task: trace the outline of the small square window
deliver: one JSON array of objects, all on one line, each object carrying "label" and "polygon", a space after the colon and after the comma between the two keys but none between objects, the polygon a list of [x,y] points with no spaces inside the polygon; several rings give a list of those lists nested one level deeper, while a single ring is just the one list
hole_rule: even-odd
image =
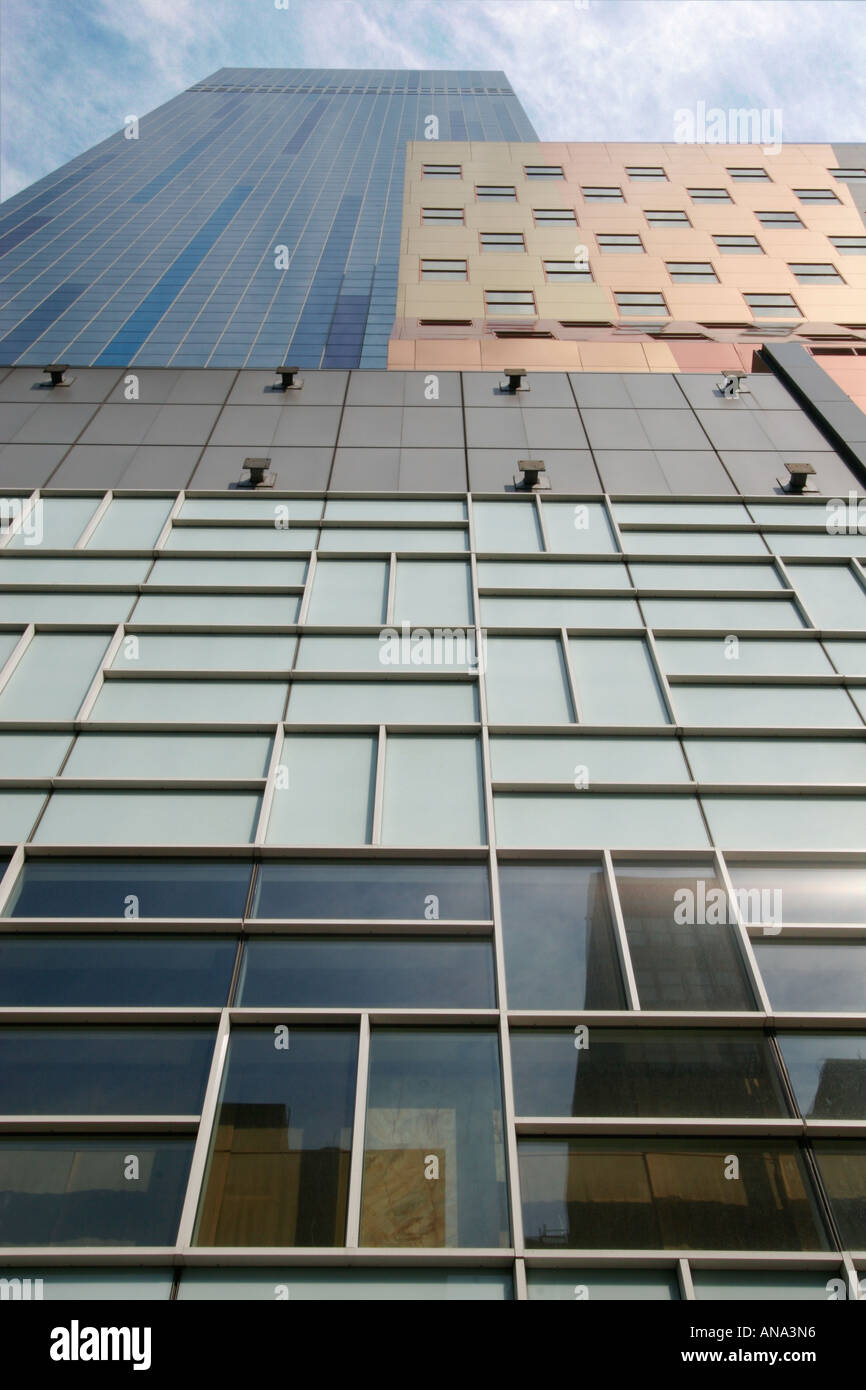
[{"label": "small square window", "polygon": [[607,202],[614,201],[621,202],[625,201],[621,188],[604,186],[587,186],[580,189],[585,202]]},{"label": "small square window", "polygon": [[533,209],[533,215],[537,226],[575,226],[577,221],[574,209]]},{"label": "small square window", "polygon": [[659,166],[626,166],[626,173],[631,181],[640,182],[650,182],[667,181],[667,176],[663,168]]},{"label": "small square window", "polygon": [[578,282],[592,282],[592,276],[588,263],[577,263],[573,261],[545,260],[543,264],[547,281]]},{"label": "small square window", "polygon": [[655,228],[665,228],[671,226],[691,226],[690,222],[685,212],[680,210],[647,210],[645,214],[648,224]]},{"label": "small square window", "polygon": [[482,251],[507,252],[522,252],[526,250],[523,234],[519,232],[481,232],[480,237]]},{"label": "small square window", "polygon": [[717,188],[707,187],[705,188],[690,188],[687,190],[693,202],[698,203],[733,202],[726,188]]},{"label": "small square window", "polygon": [[512,186],[496,185],[476,185],[476,196],[479,201],[517,201],[516,189]]},{"label": "small square window", "polygon": [[795,211],[757,211],[755,215],[763,226],[771,228],[784,226],[803,227],[802,223]]},{"label": "small square window", "polygon": [[464,221],[464,208],[446,208],[422,208],[422,225],[462,225]]},{"label": "small square window", "polygon": [[465,260],[422,260],[421,260],[421,280],[450,281],[467,281],[467,264]]},{"label": "small square window", "polygon": [[793,191],[800,201],[806,203],[837,203],[840,201],[834,191],[828,188],[809,188],[807,189],[794,189]]},{"label": "small square window", "polygon": [[751,235],[714,235],[714,240],[719,251],[725,254],[763,254],[763,249],[755,237]]},{"label": "small square window", "polygon": [[624,317],[662,317],[668,315],[668,310],[662,294],[657,292],[615,292],[615,298],[620,314]]},{"label": "small square window", "polygon": [[866,236],[836,236],[829,238],[836,250],[843,254],[866,254]]},{"label": "small square window", "polygon": [[561,166],[545,165],[531,165],[525,167],[524,171],[527,179],[564,179],[564,174]]},{"label": "small square window", "polygon": [[462,178],[462,165],[436,164],[423,164],[423,177],[434,179],[458,179]]},{"label": "small square window", "polygon": [[711,263],[695,262],[666,262],[666,267],[673,283],[719,283]]},{"label": "small square window", "polygon": [[800,283],[807,284],[844,284],[845,282],[834,266],[830,263],[789,263],[789,268]]},{"label": "small square window", "polygon": [[626,233],[612,234],[596,233],[596,239],[599,250],[608,254],[615,254],[644,253],[644,248],[639,235],[635,233],[625,234]]},{"label": "small square window", "polygon": [[755,318],[797,318],[801,317],[800,311],[791,295],[783,294],[746,294],[744,297]]},{"label": "small square window", "polygon": [[726,169],[728,174],[734,181],[754,182],[757,181],[772,181],[764,168],[754,167],[734,167]]},{"label": "small square window", "polygon": [[503,291],[485,291],[485,298],[486,310],[487,315],[504,316],[534,316],[536,312],[533,291],[505,290]]}]

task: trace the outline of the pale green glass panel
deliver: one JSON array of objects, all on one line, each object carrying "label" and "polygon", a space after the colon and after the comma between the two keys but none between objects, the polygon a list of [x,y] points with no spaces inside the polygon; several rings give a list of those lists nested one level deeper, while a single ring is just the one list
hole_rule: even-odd
[{"label": "pale green glass panel", "polygon": [[582,722],[605,724],[663,724],[669,721],[645,641],[640,638],[609,639],[580,637],[570,639],[572,666]]},{"label": "pale green glass panel", "polygon": [[676,1275],[672,1270],[631,1268],[623,1269],[593,1268],[571,1268],[565,1269],[529,1268],[527,1272],[528,1301],[677,1301],[680,1297]]},{"label": "pale green glass panel", "polygon": [[642,607],[648,624],[654,628],[724,629],[728,632],[742,630],[798,629],[806,626],[792,601],[785,599],[771,601],[762,599],[681,599],[652,598],[643,600]]},{"label": "pale green glass panel", "polygon": [[840,673],[847,676],[866,675],[866,641],[848,640],[835,641],[831,640],[823,644],[829,654],[830,658]]},{"label": "pale green glass panel", "polygon": [[369,843],[371,836],[376,764],[377,740],[374,736],[298,735],[286,737],[280,764],[286,769],[286,786],[276,784],[266,835],[268,843],[290,845],[348,845]]},{"label": "pale green glass panel", "polygon": [[92,721],[158,723],[275,723],[282,718],[288,684],[280,682],[141,680],[108,680],[100,691],[90,717]]},{"label": "pale green glass panel", "polygon": [[7,778],[32,777],[50,777],[56,774],[70,745],[72,735],[62,734],[0,733],[0,777]]},{"label": "pale green glass panel", "polygon": [[480,587],[523,588],[535,590],[556,589],[577,590],[585,588],[607,588],[618,589],[631,587],[625,565],[621,563],[599,563],[572,561],[540,561],[534,562],[481,560],[478,564],[478,582]]},{"label": "pale green glass panel", "polygon": [[72,549],[101,501],[98,497],[59,498],[40,498],[26,519],[25,527],[11,538],[8,549],[35,550],[34,540],[43,549]]},{"label": "pale green glass panel", "polygon": [[473,507],[473,517],[475,536],[475,547],[478,552],[532,552],[544,550],[533,501],[515,503],[495,502],[474,502]]},{"label": "pale green glass panel", "polygon": [[630,566],[635,585],[642,589],[658,589],[667,588],[680,591],[690,589],[721,591],[733,589],[781,589],[783,585],[771,563],[745,565],[704,563],[694,564],[684,563],[672,564],[636,562]]},{"label": "pale green glass panel", "polygon": [[362,723],[471,723],[478,720],[477,692],[475,683],[365,682],[305,682],[293,684],[288,706],[287,721],[293,723]]},{"label": "pale green glass panel", "polygon": [[315,549],[318,533],[316,529],[291,526],[284,529],[269,527],[243,527],[239,525],[232,527],[173,527],[163,551],[210,551],[231,554],[242,551],[295,552],[301,551],[308,552]]},{"label": "pale green glass panel", "polygon": [[662,668],[667,675],[691,674],[696,675],[809,675],[832,674],[832,667],[817,639],[799,641],[780,639],[740,638],[731,633],[728,637],[710,638],[656,639],[656,648]]},{"label": "pale green glass panel", "polygon": [[[728,1301],[772,1301],[778,1304],[794,1301],[827,1301],[831,1290],[838,1287],[840,1277],[848,1282],[844,1270],[825,1268],[810,1270],[761,1269],[743,1270],[720,1270],[691,1268],[696,1300]],[[797,1321],[789,1316],[788,1323]]]},{"label": "pale green glass panel", "polygon": [[678,741],[672,738],[586,737],[530,737],[501,735],[490,738],[490,751],[493,780],[499,782],[547,782],[590,785],[601,782],[683,782],[691,780]]},{"label": "pale green glass panel", "polygon": [[861,687],[852,687],[850,691],[853,700],[862,717],[864,722],[866,722],[866,691]]},{"label": "pale green glass panel", "polygon": [[836,510],[828,511],[828,501],[807,502],[782,500],[777,503],[749,503],[749,509],[756,522],[763,524],[794,526],[814,526],[825,527],[828,517],[837,515]]},{"label": "pale green glass panel", "polygon": [[397,563],[394,617],[395,624],[409,623],[426,626],[466,626],[473,623],[471,573],[469,564],[465,562],[415,561],[401,560]]},{"label": "pale green glass panel", "polygon": [[787,571],[796,590],[803,600],[810,615],[817,627],[829,629],[855,629],[866,628],[866,591],[846,565],[786,565]]},{"label": "pale green glass panel", "polygon": [[0,695],[0,720],[37,720],[70,719],[75,716],[99,666],[108,644],[107,634],[71,635],[39,632],[32,639]]},{"label": "pale green glass panel", "polygon": [[497,843],[502,848],[557,848],[666,849],[705,848],[709,843],[696,798],[691,796],[625,796],[588,791],[551,795],[523,793],[497,793],[494,799]]},{"label": "pale green glass panel", "polygon": [[383,672],[391,665],[382,658],[389,652],[386,640],[372,634],[363,636],[339,636],[313,635],[301,637],[296,665],[297,670],[324,671],[346,671]]},{"label": "pale green glass panel", "polygon": [[136,550],[149,549],[154,545],[165,523],[172,505],[172,498],[143,499],[113,498],[107,510],[87,543],[87,550],[110,549],[123,549]]},{"label": "pale green glass panel", "polygon": [[254,836],[261,797],[253,793],[192,792],[60,791],[52,795],[35,837],[35,842],[48,844],[143,845],[181,845],[200,846],[248,843]]},{"label": "pale green glass panel", "polygon": [[19,790],[5,791],[0,800],[0,843],[13,844],[27,840],[36,818],[44,802],[45,795],[42,791],[34,792]]},{"label": "pale green glass panel", "polygon": [[381,624],[385,619],[389,566],[387,561],[331,561],[318,561],[313,581],[311,598],[307,618],[308,624],[370,625]]},{"label": "pale green glass panel", "polygon": [[82,778],[165,779],[186,778],[213,781],[235,778],[262,778],[266,776],[272,739],[265,735],[216,735],[197,733],[191,736],[176,734],[109,734],[95,733],[79,735],[63,771],[63,777]]},{"label": "pale green glass panel", "polygon": [[680,723],[697,726],[791,728],[830,727],[863,727],[844,690],[838,687],[731,685],[717,686],[676,684],[671,689],[676,712]]},{"label": "pale green glass panel", "polygon": [[757,532],[701,532],[684,530],[676,531],[648,531],[626,530],[621,533],[625,552],[632,554],[704,555],[723,558],[735,555],[767,555],[767,549]]},{"label": "pale green glass panel", "polygon": [[147,584],[179,587],[205,585],[222,585],[230,587],[286,587],[303,585],[308,561],[302,559],[260,560],[221,559],[156,560]]},{"label": "pale green glass panel", "polygon": [[16,632],[4,632],[0,633],[0,671],[8,659],[21,637],[21,631]]},{"label": "pale green glass panel", "polygon": [[756,796],[751,798],[705,796],[701,798],[715,844],[723,848],[747,850],[759,849],[852,850],[861,852],[866,841],[866,801],[853,797],[813,796],[800,794],[786,797]]},{"label": "pale green glass panel", "polygon": [[241,494],[229,497],[187,497],[182,504],[179,515],[182,519],[205,520],[278,520],[284,517],[287,507],[290,526],[296,521],[318,520],[322,514],[322,498],[266,497]]},{"label": "pale green glass panel", "polygon": [[382,833],[382,843],[387,845],[446,846],[478,845],[485,842],[480,743],[474,738],[390,736],[386,745]]},{"label": "pale green glass panel", "polygon": [[115,625],[127,617],[135,601],[135,593],[100,594],[88,593],[65,593],[29,591],[2,593],[2,613],[4,621],[74,623],[79,624],[92,622]]},{"label": "pale green glass panel", "polygon": [[319,552],[348,552],[371,551],[377,552],[434,551],[438,552],[465,551],[469,550],[468,531],[464,529],[443,529],[439,530],[386,528],[341,528],[324,529],[320,534]]},{"label": "pale green glass panel", "polygon": [[751,517],[743,504],[732,502],[719,503],[705,502],[637,502],[613,501],[613,510],[618,523],[657,524],[679,526],[715,524],[722,525],[750,523]]},{"label": "pale green glass panel", "polygon": [[0,585],[12,584],[33,586],[48,585],[60,587],[73,584],[132,585],[143,582],[151,563],[150,559],[103,559],[87,558],[83,553],[69,558],[41,558],[35,551],[31,559],[15,557],[0,558]]},{"label": "pale green glass panel", "polygon": [[252,636],[229,634],[146,634],[126,635],[112,663],[112,668],[130,672],[156,670],[242,671],[252,673],[259,671],[286,671],[291,669],[297,640],[294,636],[274,634]]},{"label": "pale green glass panel", "polygon": [[697,780],[708,783],[753,783],[866,784],[866,742],[853,740],[821,739],[788,739],[775,737],[767,740],[759,739],[738,740],[686,739],[686,752]]},{"label": "pale green glass panel", "polygon": [[616,554],[618,547],[603,505],[596,502],[568,503],[544,500],[542,504],[545,523],[551,550],[558,553],[591,554]]},{"label": "pale green glass panel", "polygon": [[144,594],[136,604],[130,621],[136,624],[160,626],[196,625],[207,626],[242,626],[249,629],[258,626],[283,626],[295,623],[300,609],[301,595],[258,595],[254,597],[235,595],[182,595]]},{"label": "pale green glass panel", "polygon": [[437,499],[432,500],[388,499],[341,499],[327,500],[325,511],[325,520],[401,521],[412,520],[445,521],[464,521],[466,517],[466,503],[459,500]]},{"label": "pale green glass panel", "polygon": [[472,1268],[458,1271],[443,1269],[308,1268],[296,1266],[281,1268],[188,1269],[184,1271],[177,1297],[179,1301],[282,1301],[289,1298],[292,1303],[303,1301],[510,1301],[513,1296],[511,1276],[505,1271]]},{"label": "pale green glass panel", "polygon": [[847,535],[774,533],[767,536],[768,545],[773,553],[784,556],[804,556],[841,557],[854,556],[862,558],[866,555],[866,535]]},{"label": "pale green glass panel", "polygon": [[623,598],[519,597],[482,597],[480,603],[482,624],[491,626],[588,627],[639,627],[643,626],[636,600]]},{"label": "pale green glass panel", "polygon": [[173,1282],[173,1271],[169,1269],[123,1268],[65,1268],[56,1266],[34,1267],[0,1268],[0,1279],[19,1279],[24,1288],[29,1280],[30,1294],[23,1294],[24,1299],[39,1299],[43,1301],[132,1301],[137,1302],[170,1300]]},{"label": "pale green glass panel", "polygon": [[492,637],[487,640],[485,673],[488,723],[560,724],[572,722],[574,718],[568,688],[566,668],[560,641],[555,638],[508,638]]}]

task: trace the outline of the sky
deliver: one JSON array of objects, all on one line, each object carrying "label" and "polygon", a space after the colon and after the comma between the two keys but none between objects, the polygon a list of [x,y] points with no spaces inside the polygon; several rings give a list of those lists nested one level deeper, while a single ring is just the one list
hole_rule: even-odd
[{"label": "sky", "polygon": [[678,111],[714,108],[780,111],[783,141],[866,141],[866,0],[126,0],[0,0],[0,196],[7,198],[120,128],[128,114],[141,116],[222,66],[472,68],[504,70],[542,140],[674,140]]}]

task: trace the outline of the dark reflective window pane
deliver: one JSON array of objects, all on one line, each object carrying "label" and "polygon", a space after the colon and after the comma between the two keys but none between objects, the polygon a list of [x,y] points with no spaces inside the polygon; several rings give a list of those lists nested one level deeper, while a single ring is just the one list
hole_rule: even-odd
[{"label": "dark reflective window pane", "polygon": [[24,1028],[0,1028],[0,1114],[116,1114],[120,1115],[199,1114],[214,1048],[214,1029],[109,1027],[85,1028],[28,1027]]},{"label": "dark reflective window pane", "polygon": [[417,920],[486,920],[490,918],[489,884],[486,863],[416,863],[397,861],[267,861],[258,868],[252,916],[266,918]]},{"label": "dark reflective window pane", "polygon": [[675,1301],[681,1299],[677,1277],[673,1270],[630,1268],[621,1269],[587,1268],[550,1269],[528,1268],[527,1273],[527,1292],[530,1301]]},{"label": "dark reflective window pane", "polygon": [[245,943],[237,1003],[242,1006],[375,1007],[496,1007],[492,947],[488,940],[467,938],[378,938],[270,937],[250,939]]},{"label": "dark reflective window pane", "polygon": [[509,1008],[536,1009],[615,1009],[625,1007],[625,998],[613,934],[611,917],[602,868],[594,865],[538,864],[504,864],[499,866]]},{"label": "dark reflective window pane", "polygon": [[401,1269],[271,1268],[189,1269],[183,1272],[178,1292],[179,1300],[273,1301],[277,1298],[299,1301],[505,1301],[514,1298],[510,1271],[495,1270]]},{"label": "dark reflective window pane", "polygon": [[843,1247],[849,1250],[866,1250],[866,1143],[862,1140],[822,1140],[814,1142],[813,1147],[817,1163],[841,1237]]},{"label": "dark reflective window pane", "polygon": [[[518,1146],[526,1244],[533,1249],[545,1247],[746,1250],[821,1250],[829,1248],[800,1151],[794,1142],[737,1138],[722,1139],[521,1139]],[[739,1160],[739,1177],[726,1177],[732,1155]]]},{"label": "dark reflective window pane", "polygon": [[517,1115],[529,1116],[783,1117],[789,1114],[780,1077],[768,1040],[759,1032],[636,1028],[609,1029],[590,1025],[588,1030],[511,1030],[511,1049]]},{"label": "dark reflective window pane", "polygon": [[193,1147],[192,1139],[137,1134],[124,1136],[0,1137],[0,1245],[171,1245],[175,1242]]},{"label": "dark reflective window pane", "polygon": [[779,1035],[778,1040],[800,1111],[806,1117],[825,1119],[866,1119],[866,1034],[830,1034],[793,1033]]},{"label": "dark reflective window pane", "polygon": [[773,1009],[782,1012],[866,1012],[866,941],[835,941],[819,942],[780,940],[753,940],[752,945]]},{"label": "dark reflective window pane", "polygon": [[850,864],[787,864],[728,865],[731,881],[739,896],[745,920],[752,923],[794,924],[799,923],[866,923],[866,867]]},{"label": "dark reflective window pane", "polygon": [[357,1033],[351,1029],[321,1029],[291,1026],[287,1032],[280,1028],[239,1028],[232,1033],[210,1157],[205,1191],[195,1241],[204,1246],[331,1246],[344,1244],[357,1059]]},{"label": "dark reflective window pane", "polygon": [[616,877],[641,1009],[724,1010],[749,1010],[755,1007],[731,923],[729,906],[710,865],[616,864]]},{"label": "dark reflective window pane", "polygon": [[498,1036],[492,1031],[375,1029],[371,1041],[369,1090],[366,1124],[361,1226],[361,1246],[455,1247],[503,1247],[509,1243]]},{"label": "dark reflective window pane", "polygon": [[109,935],[73,936],[0,935],[0,1006],[220,1006],[226,1004],[237,947],[236,938],[153,936],[146,938]]},{"label": "dark reflective window pane", "polygon": [[252,866],[244,861],[115,859],[107,860],[48,860],[27,859],[4,915],[15,917],[220,918],[243,916]]}]

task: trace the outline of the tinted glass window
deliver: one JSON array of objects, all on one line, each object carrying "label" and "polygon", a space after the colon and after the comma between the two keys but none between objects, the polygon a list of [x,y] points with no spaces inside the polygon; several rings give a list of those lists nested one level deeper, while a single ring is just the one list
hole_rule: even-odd
[{"label": "tinted glass window", "polygon": [[266,918],[316,918],[436,920],[490,919],[490,910],[487,865],[477,863],[345,862],[269,861],[262,863],[257,877],[252,916]]},{"label": "tinted glass window", "polygon": [[179,918],[242,917],[250,878],[250,865],[244,861],[230,862],[179,860],[27,860],[5,913],[14,917],[132,917]]},{"label": "tinted glass window", "polygon": [[226,1004],[237,947],[235,937],[120,937],[112,935],[72,936],[0,935],[0,1004],[7,1007],[34,1006],[68,1007],[79,1006],[221,1006]]}]

